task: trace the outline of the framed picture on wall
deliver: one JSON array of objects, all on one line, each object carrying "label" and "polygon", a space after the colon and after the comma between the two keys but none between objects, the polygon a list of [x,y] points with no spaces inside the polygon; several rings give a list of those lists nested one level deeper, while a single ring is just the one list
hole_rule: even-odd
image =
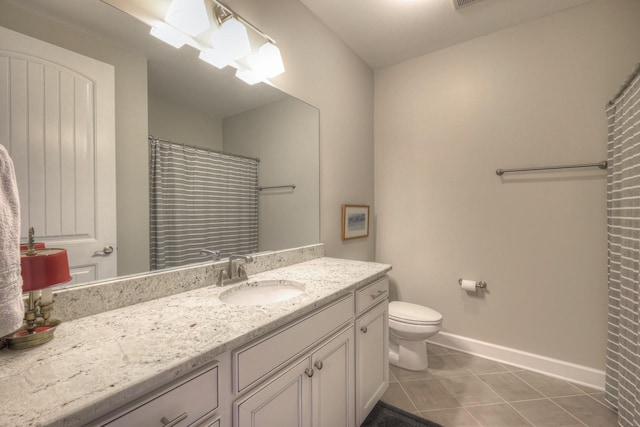
[{"label": "framed picture on wall", "polygon": [[342,240],[347,240],[369,236],[369,205],[354,205],[342,204]]}]

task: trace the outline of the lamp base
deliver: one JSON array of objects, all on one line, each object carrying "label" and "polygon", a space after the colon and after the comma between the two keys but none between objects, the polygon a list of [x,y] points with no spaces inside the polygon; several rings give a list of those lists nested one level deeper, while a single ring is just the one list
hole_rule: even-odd
[{"label": "lamp base", "polygon": [[7,348],[14,350],[21,350],[35,347],[45,343],[53,339],[55,328],[62,322],[54,319],[49,321],[49,325],[44,325],[44,321],[37,321],[33,331],[28,330],[26,325],[17,331],[2,338],[6,341]]}]

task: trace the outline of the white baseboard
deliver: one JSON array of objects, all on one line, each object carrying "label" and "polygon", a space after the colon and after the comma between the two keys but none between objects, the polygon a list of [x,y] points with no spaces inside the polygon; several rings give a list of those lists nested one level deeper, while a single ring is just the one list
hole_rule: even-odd
[{"label": "white baseboard", "polygon": [[428,340],[428,342],[445,347],[515,366],[597,389],[604,390],[605,378],[605,372],[600,370],[568,362],[493,344],[444,332],[440,332]]}]

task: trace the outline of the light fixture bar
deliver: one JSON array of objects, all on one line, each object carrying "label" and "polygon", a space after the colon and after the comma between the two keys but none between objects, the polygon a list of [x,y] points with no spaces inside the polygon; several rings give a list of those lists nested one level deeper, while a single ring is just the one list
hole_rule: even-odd
[{"label": "light fixture bar", "polygon": [[[270,43],[275,45],[276,41],[247,20],[238,14],[229,7],[223,3],[218,0],[211,0],[223,9],[233,17],[247,26],[264,38]],[[218,18],[216,13],[214,11],[214,15],[216,15],[216,19]]]}]

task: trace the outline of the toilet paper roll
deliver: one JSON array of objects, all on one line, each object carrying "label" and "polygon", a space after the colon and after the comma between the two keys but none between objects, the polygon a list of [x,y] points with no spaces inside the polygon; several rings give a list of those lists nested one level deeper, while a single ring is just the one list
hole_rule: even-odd
[{"label": "toilet paper roll", "polygon": [[468,292],[476,292],[477,290],[477,282],[472,280],[464,279],[462,279],[460,284],[462,289]]}]

